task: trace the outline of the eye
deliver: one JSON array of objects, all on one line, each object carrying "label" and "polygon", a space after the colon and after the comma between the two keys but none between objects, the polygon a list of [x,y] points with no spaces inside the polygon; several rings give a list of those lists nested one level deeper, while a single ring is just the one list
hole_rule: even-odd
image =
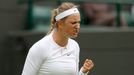
[{"label": "eye", "polygon": [[78,22],[73,22],[70,24],[76,24]]}]

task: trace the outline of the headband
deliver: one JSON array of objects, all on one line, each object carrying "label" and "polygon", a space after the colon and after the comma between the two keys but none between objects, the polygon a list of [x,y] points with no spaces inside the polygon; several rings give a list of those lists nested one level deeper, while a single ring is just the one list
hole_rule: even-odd
[{"label": "headband", "polygon": [[70,9],[69,9],[59,14],[55,17],[56,21],[57,21],[64,18],[64,17],[68,16],[72,14],[79,13],[78,9],[76,8],[72,8]]}]

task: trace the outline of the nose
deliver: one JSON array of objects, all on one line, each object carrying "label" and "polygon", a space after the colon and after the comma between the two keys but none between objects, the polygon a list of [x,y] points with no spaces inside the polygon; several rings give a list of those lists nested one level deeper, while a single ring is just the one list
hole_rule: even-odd
[{"label": "nose", "polygon": [[75,26],[76,29],[79,29],[80,27],[80,23],[77,23]]}]

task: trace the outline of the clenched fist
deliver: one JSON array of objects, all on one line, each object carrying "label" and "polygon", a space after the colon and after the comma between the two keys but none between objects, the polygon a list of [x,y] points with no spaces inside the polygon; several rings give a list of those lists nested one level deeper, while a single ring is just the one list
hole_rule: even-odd
[{"label": "clenched fist", "polygon": [[81,69],[83,73],[87,73],[88,72],[92,69],[94,65],[92,61],[93,60],[86,59]]}]

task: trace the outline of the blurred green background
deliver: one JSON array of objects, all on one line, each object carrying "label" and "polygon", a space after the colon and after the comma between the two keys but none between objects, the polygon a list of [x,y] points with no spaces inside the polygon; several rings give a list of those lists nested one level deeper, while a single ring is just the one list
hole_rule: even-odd
[{"label": "blurred green background", "polygon": [[[134,59],[133,61],[134,53],[134,4],[134,0],[68,0],[69,2],[73,2],[80,5],[79,9],[81,13],[81,30],[79,36],[75,40],[79,43],[81,48],[80,59],[80,67],[82,66],[83,62],[86,58],[88,58],[92,59],[95,65],[94,69],[93,70],[90,74],[91,75],[133,75],[134,73]],[[51,14],[51,10],[55,8],[60,4],[66,0],[0,0],[0,54],[0,75],[21,75],[21,74],[27,53],[30,47],[37,41],[46,35],[46,34],[49,29]]]}]

